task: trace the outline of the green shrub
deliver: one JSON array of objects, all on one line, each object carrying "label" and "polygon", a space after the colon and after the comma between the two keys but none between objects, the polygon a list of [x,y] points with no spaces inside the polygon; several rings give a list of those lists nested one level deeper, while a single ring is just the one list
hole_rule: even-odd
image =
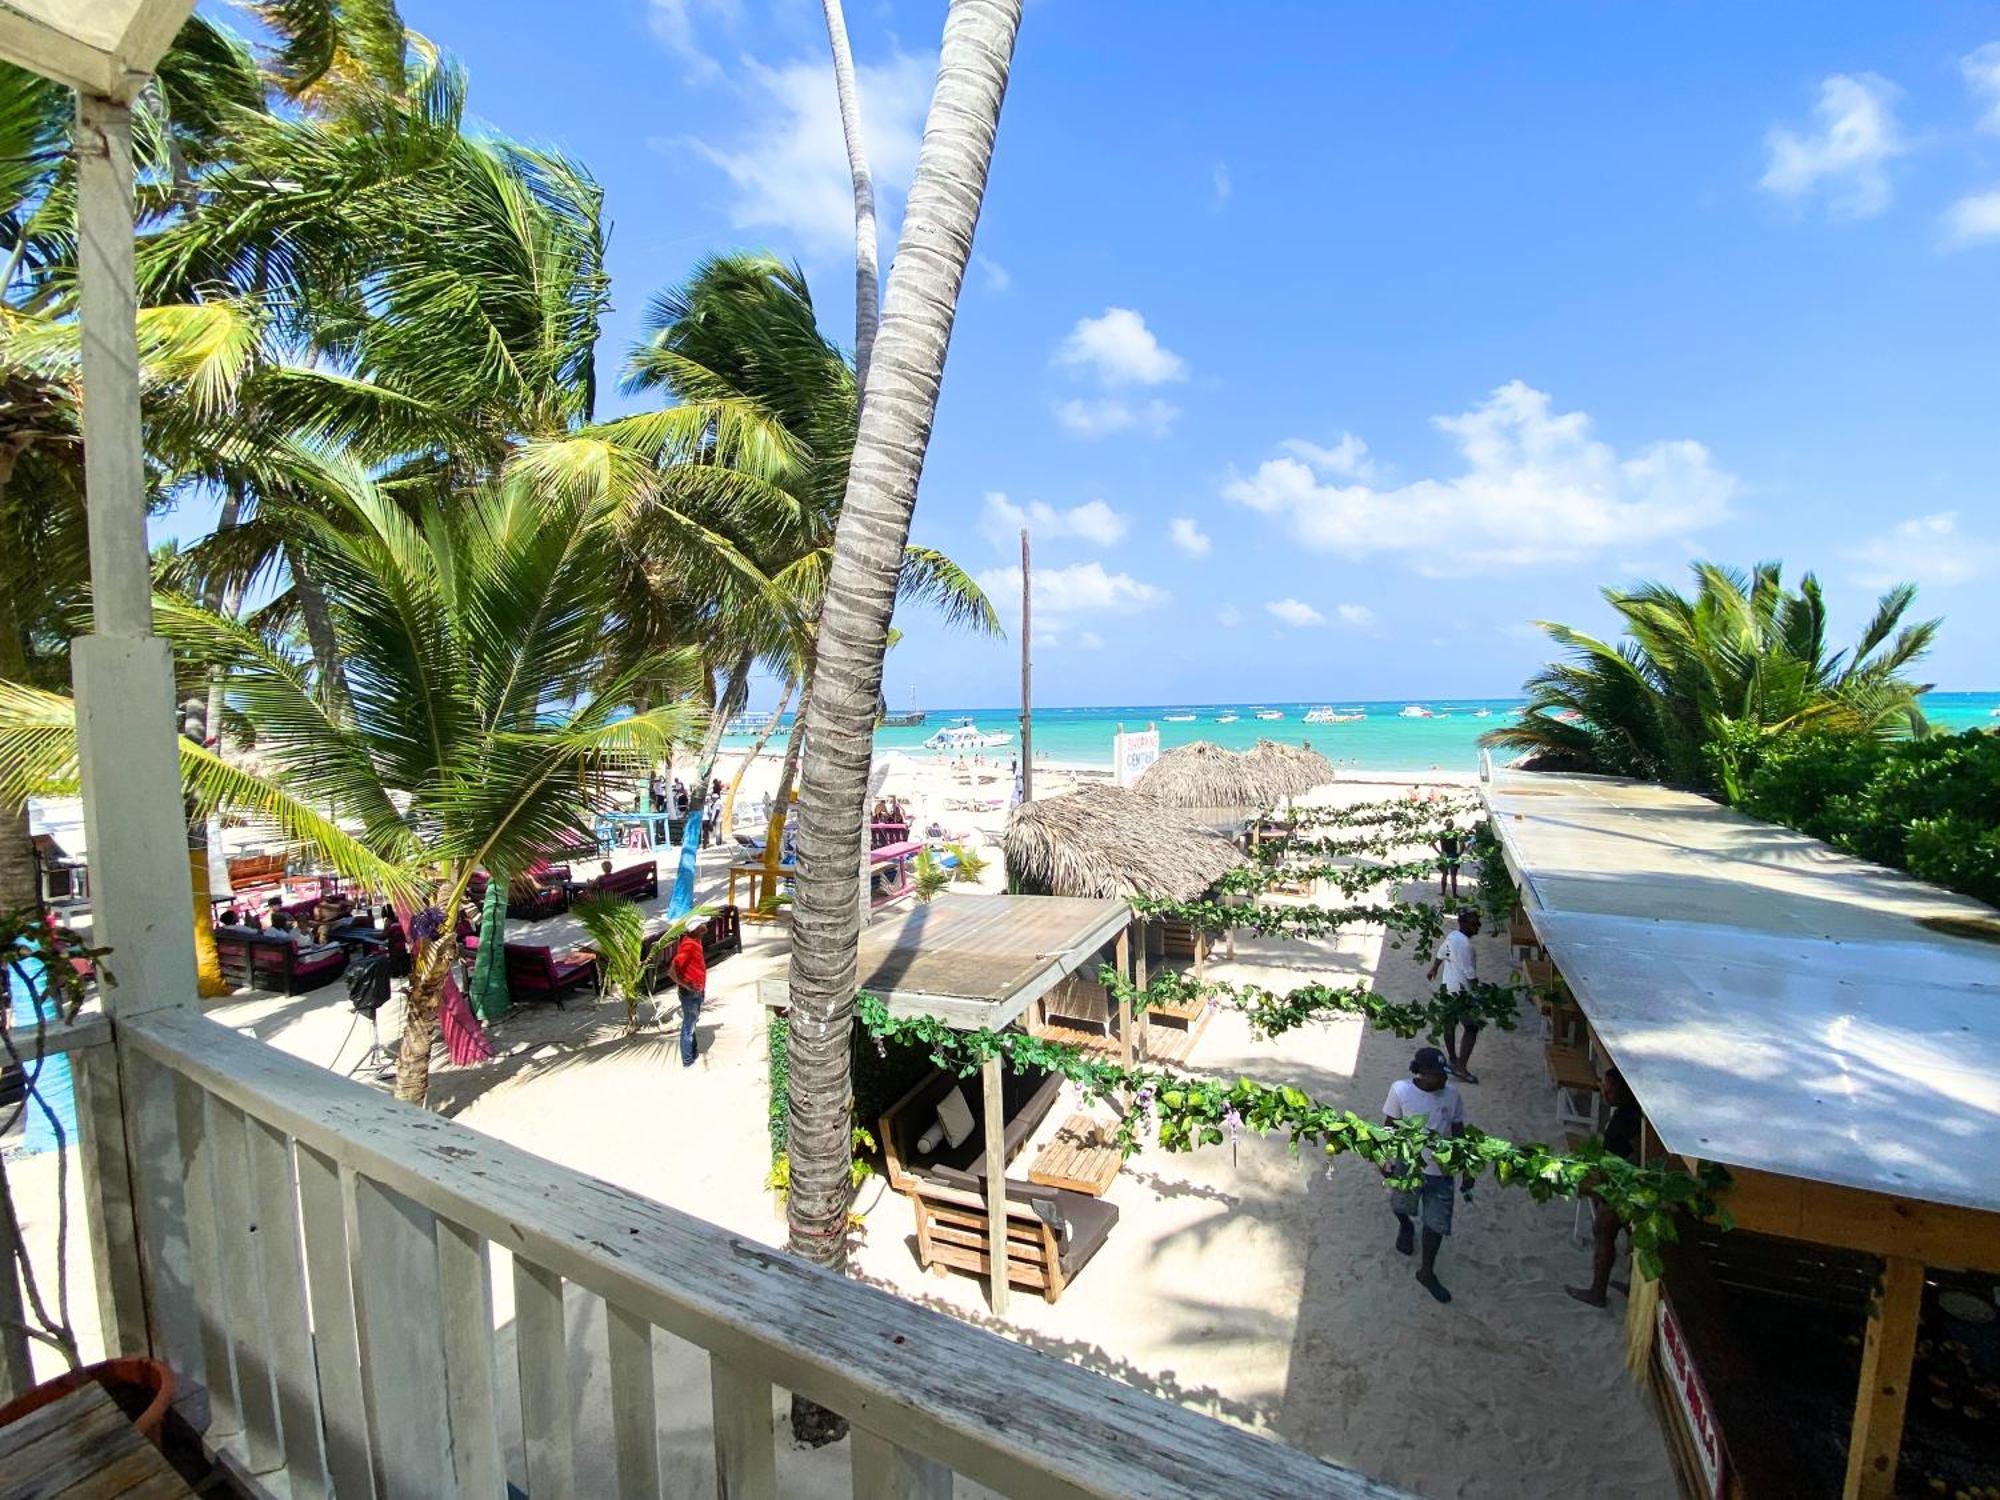
[{"label": "green shrub", "polygon": [[785,1015],[773,1011],[768,1026],[769,1075],[768,1126],[771,1156],[774,1164],[786,1158],[788,1147],[789,1083],[789,1056],[788,1052],[789,1020]]}]

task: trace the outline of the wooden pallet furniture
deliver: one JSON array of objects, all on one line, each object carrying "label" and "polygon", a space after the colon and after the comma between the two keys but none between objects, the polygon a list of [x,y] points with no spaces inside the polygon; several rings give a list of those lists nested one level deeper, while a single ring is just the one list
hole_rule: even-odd
[{"label": "wooden pallet furniture", "polygon": [[133,1422],[99,1383],[93,1381],[0,1427],[0,1500],[42,1500],[43,1496],[118,1497],[122,1500],[173,1500],[195,1494],[153,1443],[142,1437]]},{"label": "wooden pallet furniture", "polygon": [[[975,1128],[957,1148],[943,1144],[927,1157],[919,1157],[915,1146],[936,1116],[938,1103],[955,1084],[965,1087],[969,1104],[974,1101],[978,1079],[963,1079],[937,1068],[900,1097],[878,1118],[878,1144],[884,1155],[886,1175],[895,1191],[910,1193],[925,1179],[944,1180],[945,1173],[960,1172],[976,1184],[984,1175],[984,1127],[975,1105]],[[1054,1107],[1062,1082],[1059,1074],[1034,1075],[1008,1072],[1003,1081],[1003,1160],[1010,1163]]]},{"label": "wooden pallet furniture", "polygon": [[568,992],[587,985],[595,989],[599,982],[597,961],[594,954],[582,949],[559,955],[544,945],[505,943],[503,950],[506,977],[510,996],[516,1002],[535,1000],[553,1001],[560,1009]]},{"label": "wooden pallet furniture", "polygon": [[231,888],[240,894],[264,886],[280,884],[285,880],[288,858],[284,853],[235,857],[226,861],[226,870]]},{"label": "wooden pallet furniture", "polygon": [[[1117,1206],[1105,1200],[1061,1189],[1007,1181],[1006,1271],[1008,1283],[1039,1292],[1051,1305],[1104,1243],[1119,1216]],[[924,1181],[912,1192],[917,1218],[919,1264],[934,1271],[958,1269],[984,1276],[991,1272],[989,1210],[979,1190]]]},{"label": "wooden pallet furniture", "polygon": [[1123,1165],[1123,1157],[1110,1126],[1087,1114],[1077,1113],[1060,1127],[1053,1141],[1038,1154],[1027,1175],[1032,1184],[1065,1189],[1092,1197],[1100,1197],[1107,1191]]},{"label": "wooden pallet furniture", "polygon": [[218,962],[225,979],[238,987],[271,989],[287,995],[302,994],[329,983],[344,971],[349,956],[339,944],[302,947],[281,936],[255,935],[220,930],[215,934]]}]

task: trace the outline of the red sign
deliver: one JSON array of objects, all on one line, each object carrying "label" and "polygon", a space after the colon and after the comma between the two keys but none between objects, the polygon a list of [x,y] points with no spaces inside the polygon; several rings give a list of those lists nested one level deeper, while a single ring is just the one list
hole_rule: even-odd
[{"label": "red sign", "polygon": [[1663,1289],[1658,1306],[1657,1327],[1662,1367],[1678,1403],[1711,1500],[1719,1500],[1723,1490],[1726,1455],[1714,1410],[1683,1333]]}]

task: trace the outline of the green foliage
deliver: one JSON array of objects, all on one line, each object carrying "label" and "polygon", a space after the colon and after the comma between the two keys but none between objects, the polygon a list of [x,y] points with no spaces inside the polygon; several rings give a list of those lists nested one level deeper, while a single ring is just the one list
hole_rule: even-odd
[{"label": "green foliage", "polygon": [[921,904],[927,904],[949,886],[954,877],[927,847],[916,856],[911,878],[915,899]]},{"label": "green foliage", "polygon": [[638,1024],[638,1005],[643,990],[650,992],[648,965],[644,952],[645,936],[644,916],[636,904],[619,896],[600,894],[576,902],[570,910],[590,934],[591,946],[598,956],[600,986],[604,994],[622,999],[627,1009],[627,1033],[636,1031]]},{"label": "green foliage", "polygon": [[1404,1038],[1441,1035],[1449,1025],[1467,1021],[1513,1030],[1517,1022],[1520,991],[1508,986],[1476,982],[1470,990],[1458,994],[1442,987],[1418,1001],[1395,1001],[1363,985],[1343,986],[1305,985],[1280,994],[1256,985],[1198,981],[1189,973],[1167,970],[1141,990],[1110,965],[1100,968],[1099,979],[1118,1002],[1140,1011],[1159,1005],[1185,1007],[1200,1003],[1232,1009],[1245,1015],[1257,1037],[1273,1038],[1333,1015],[1360,1015],[1374,1027]]},{"label": "green foliage", "polygon": [[1225,873],[1213,888],[1223,895],[1256,895],[1272,889],[1280,883],[1309,882],[1329,884],[1349,899],[1381,885],[1398,885],[1435,876],[1441,864],[1437,856],[1413,861],[1356,864],[1332,862],[1295,864],[1266,859]]},{"label": "green foliage", "polygon": [[1603,593],[1624,624],[1627,639],[1614,644],[1562,625],[1541,621],[1542,628],[1571,655],[1528,679],[1529,709],[1520,719],[1481,736],[1484,745],[1528,751],[1551,768],[1609,772],[1736,795],[1775,741],[1801,732],[1882,739],[1923,729],[1915,702],[1923,687],[1904,675],[1930,648],[1939,622],[1901,623],[1914,599],[1914,588],[1904,584],[1885,593],[1857,643],[1849,650],[1828,650],[1825,605],[1817,579],[1808,572],[1794,591],[1783,586],[1780,564],[1760,564],[1748,574],[1698,562],[1691,597],[1656,582]]},{"label": "green foliage", "polygon": [[1991,903],[2000,904],[2000,735],[1971,732],[1887,743],[1826,736],[1802,736],[1772,749],[1749,779],[1740,806],[1755,817],[1792,826],[1854,854]]},{"label": "green foliage", "polygon": [[933,1016],[892,1017],[878,997],[858,995],[857,1012],[870,1034],[924,1045],[937,1065],[968,1077],[994,1056],[1016,1071],[1049,1070],[1062,1074],[1092,1102],[1129,1094],[1116,1139],[1128,1155],[1142,1148],[1147,1131],[1165,1151],[1184,1151],[1225,1143],[1246,1128],[1259,1134],[1283,1133],[1294,1149],[1315,1145],[1329,1158],[1350,1153],[1378,1167],[1392,1184],[1411,1184],[1420,1176],[1426,1147],[1449,1175],[1485,1176],[1528,1192],[1538,1202],[1593,1191],[1631,1227],[1634,1254],[1650,1275],[1659,1272],[1659,1246],[1675,1241],[1683,1213],[1730,1223],[1716,1196],[1727,1184],[1726,1172],[1710,1163],[1694,1175],[1660,1166],[1636,1166],[1606,1152],[1594,1141],[1576,1154],[1558,1153],[1539,1143],[1515,1143],[1468,1126],[1458,1137],[1437,1137],[1416,1120],[1384,1125],[1340,1107],[1318,1103],[1301,1089],[1240,1078],[1231,1083],[1141,1066],[1128,1069],[1079,1048],[1018,1032],[956,1031]]},{"label": "green foliage", "polygon": [[964,843],[954,843],[947,846],[948,850],[955,858],[956,862],[952,877],[959,882],[975,884],[984,876],[990,862],[973,847]]},{"label": "green foliage", "polygon": [[1264,905],[1205,900],[1180,901],[1141,897],[1130,900],[1134,912],[1144,917],[1180,919],[1211,935],[1239,929],[1255,934],[1307,938],[1327,937],[1353,926],[1380,925],[1390,932],[1389,946],[1400,948],[1405,940],[1415,939],[1421,947],[1434,944],[1444,935],[1443,913],[1439,907],[1419,902],[1392,901],[1335,908],[1306,904]]},{"label": "green foliage", "polygon": [[767,1126],[774,1173],[781,1162],[788,1168],[790,1074],[789,1069],[789,1019],[774,1011],[770,1014],[768,1030],[768,1081]]},{"label": "green foliage", "polygon": [[1501,844],[1490,819],[1482,818],[1471,828],[1469,850],[1475,873],[1478,905],[1490,924],[1500,928],[1509,922],[1518,899],[1512,876],[1506,864]]}]

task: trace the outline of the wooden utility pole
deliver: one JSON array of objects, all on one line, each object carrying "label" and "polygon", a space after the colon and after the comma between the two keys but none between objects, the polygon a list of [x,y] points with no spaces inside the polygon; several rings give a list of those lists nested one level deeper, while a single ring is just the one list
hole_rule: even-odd
[{"label": "wooden utility pole", "polygon": [[1022,612],[1021,637],[1021,760],[1020,771],[1022,799],[1025,803],[1033,798],[1031,662],[1032,623],[1031,616],[1031,580],[1029,531],[1023,527],[1021,534]]}]

